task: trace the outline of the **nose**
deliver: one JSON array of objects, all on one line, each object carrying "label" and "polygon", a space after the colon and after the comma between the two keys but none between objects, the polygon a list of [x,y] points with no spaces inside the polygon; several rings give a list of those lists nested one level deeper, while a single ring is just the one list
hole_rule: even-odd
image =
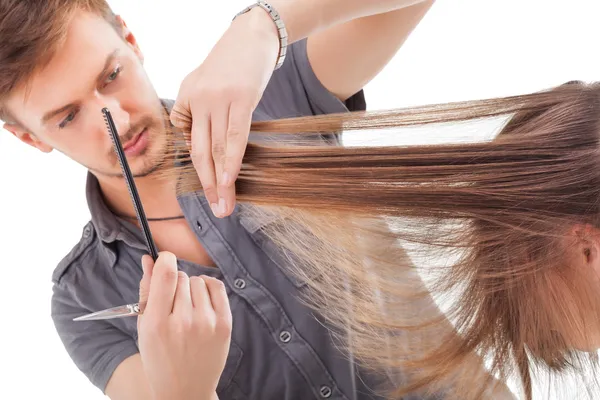
[{"label": "nose", "polygon": [[103,124],[105,124],[103,116],[101,112],[103,108],[107,108],[110,112],[113,119],[118,132],[120,136],[125,135],[130,129],[130,117],[129,113],[122,108],[118,100],[111,98],[105,98],[99,98],[97,103],[98,115],[101,120]]}]

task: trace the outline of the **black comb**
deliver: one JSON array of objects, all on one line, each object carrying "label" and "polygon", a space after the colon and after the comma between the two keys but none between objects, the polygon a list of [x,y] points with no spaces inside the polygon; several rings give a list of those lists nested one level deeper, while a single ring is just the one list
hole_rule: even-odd
[{"label": "black comb", "polygon": [[138,220],[142,229],[145,239],[147,248],[154,261],[156,261],[158,257],[158,251],[150,230],[148,222],[130,169],[128,162],[124,153],[114,121],[110,112],[107,108],[103,108],[102,110],[107,128],[109,132],[116,151],[123,174],[125,178]]}]

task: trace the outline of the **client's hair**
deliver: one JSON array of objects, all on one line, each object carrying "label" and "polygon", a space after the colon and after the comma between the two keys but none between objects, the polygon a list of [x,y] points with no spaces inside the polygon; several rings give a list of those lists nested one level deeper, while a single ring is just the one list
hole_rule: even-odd
[{"label": "client's hair", "polygon": [[[265,221],[260,229],[278,245],[291,268],[310,288],[303,299],[318,311],[363,364],[404,379],[396,394],[443,390],[459,399],[481,398],[483,387],[467,367],[477,351],[502,380],[516,373],[527,398],[532,398],[532,372],[537,368],[559,376],[569,371],[583,374],[596,364],[596,353],[584,350],[600,343],[600,284],[591,265],[599,256],[596,230],[599,226],[600,172],[600,85],[572,82],[547,91],[525,95],[388,111],[347,113],[253,123],[252,134],[272,138],[248,145],[235,190],[242,205],[239,217]],[[360,130],[366,139],[372,130],[392,131],[418,126],[431,132],[440,132],[443,124],[466,127],[466,121],[500,118],[502,129],[494,138],[459,144],[348,147],[316,144],[312,137]],[[181,194],[202,191],[184,142],[173,134],[163,172],[167,178],[177,177]],[[429,297],[435,296],[454,325],[455,331]],[[190,117],[180,112],[178,117],[188,125],[183,134],[189,135]]]}]

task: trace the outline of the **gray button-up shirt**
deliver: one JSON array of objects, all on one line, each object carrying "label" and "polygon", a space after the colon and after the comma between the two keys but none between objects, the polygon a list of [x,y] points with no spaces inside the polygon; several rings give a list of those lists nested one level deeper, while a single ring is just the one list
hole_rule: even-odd
[{"label": "gray button-up shirt", "polygon": [[[218,268],[209,268],[179,259],[179,268],[191,276],[203,274],[224,280],[227,288],[234,320],[231,347],[218,388],[219,399],[358,399],[377,398],[371,390],[378,388],[372,375],[367,376],[352,365],[332,341],[330,333],[310,310],[297,299],[303,284],[291,277],[273,245],[261,233],[261,222],[244,220],[237,211],[226,219],[216,219],[203,196],[184,196],[179,201],[188,223]],[[53,275],[52,317],[64,346],[80,370],[103,392],[115,368],[125,359],[138,352],[136,318],[81,322],[72,322],[73,317],[122,304],[136,302],[142,273],[140,259],[146,252],[143,238],[136,226],[113,215],[103,201],[96,178],[89,173],[87,185],[87,199],[92,218],[85,227],[80,241],[57,267]],[[309,64],[304,39],[290,47],[285,65],[275,72],[254,115],[255,120],[273,119],[365,109],[362,90],[345,103],[341,102],[320,84]],[[173,101],[163,101],[168,109]]]}]

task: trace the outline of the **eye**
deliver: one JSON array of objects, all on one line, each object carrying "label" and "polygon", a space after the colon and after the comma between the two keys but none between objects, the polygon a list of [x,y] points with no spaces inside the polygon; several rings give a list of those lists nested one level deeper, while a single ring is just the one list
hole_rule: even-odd
[{"label": "eye", "polygon": [[107,84],[112,82],[116,80],[122,71],[122,67],[121,66],[117,66],[109,76],[108,74],[107,80]]},{"label": "eye", "polygon": [[78,111],[72,111],[72,112],[68,114],[66,118],[59,124],[59,129],[63,129],[71,122],[75,119],[77,112]]}]

